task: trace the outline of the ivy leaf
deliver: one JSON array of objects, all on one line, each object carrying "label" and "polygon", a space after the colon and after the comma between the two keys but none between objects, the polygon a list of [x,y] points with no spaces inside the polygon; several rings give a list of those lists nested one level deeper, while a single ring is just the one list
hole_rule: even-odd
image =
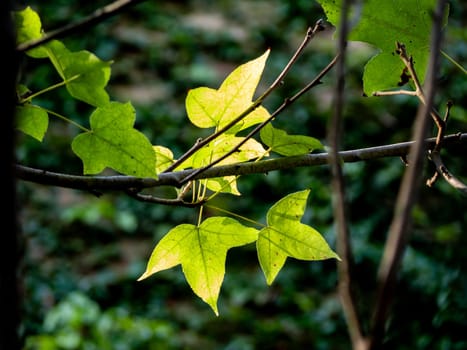
[{"label": "ivy leaf", "polygon": [[[16,29],[17,43],[20,44],[24,43],[41,38],[43,34],[41,21],[39,16],[32,8],[28,6],[23,11],[17,11],[13,12],[13,16]],[[41,46],[27,51],[26,54],[34,58],[45,58],[48,56],[47,52],[43,46]]]},{"label": "ivy leaf", "polygon": [[[416,70],[421,83],[424,79],[428,60],[431,29],[432,23],[432,15],[436,0],[396,0],[392,1],[366,0],[363,4],[360,20],[349,34],[348,40],[367,42],[380,50],[365,66],[363,78],[363,87],[366,95],[371,96],[375,91],[396,88],[404,84],[403,74],[404,66],[397,54],[395,52],[396,42],[403,43],[414,60]],[[325,12],[329,21],[339,27],[341,0],[318,0]]]},{"label": "ivy leaf", "polygon": [[306,202],[309,194],[309,190],[302,191],[290,194],[280,200],[271,207],[267,214],[267,226],[260,231],[257,242],[257,249],[259,261],[268,285],[272,284],[277,275],[282,268],[286,261],[287,257],[291,257],[302,260],[320,260],[332,258],[339,259],[338,255],[332,251],[327,243],[320,233],[311,227],[300,222],[305,210]]},{"label": "ivy leaf", "polygon": [[[266,60],[269,54],[269,49],[264,54],[257,58],[237,67],[224,81],[218,90],[213,89],[206,87],[200,87],[189,91],[186,100],[186,108],[188,116],[191,122],[198,127],[203,128],[208,128],[212,127],[221,128],[236,118],[250,106],[252,102],[253,96],[263,72]],[[265,120],[270,116],[266,109],[260,106],[251,113],[235,126],[227,132],[233,134]]]},{"label": "ivy leaf", "polygon": [[16,107],[16,128],[24,133],[29,135],[41,142],[48,128],[48,114],[45,110],[38,106],[30,104],[24,104],[26,105]]},{"label": "ivy leaf", "polygon": [[135,111],[133,107],[129,102],[124,104],[116,102],[111,102],[107,106],[97,108],[92,114],[90,118],[91,131],[83,133],[74,138],[71,146],[74,152],[82,159],[84,167],[84,174],[96,174],[102,172],[107,166],[121,173],[128,175],[142,177],[156,177],[156,155],[151,144],[145,135],[133,128],[135,117]]},{"label": "ivy leaf", "polygon": [[110,77],[111,71],[110,67],[111,63],[103,61],[93,54],[85,50],[74,52],[69,51],[61,41],[54,40],[46,46],[48,55],[55,68],[62,78],[66,83],[66,87],[71,96],[75,98],[97,107],[106,105],[109,101],[109,97],[105,89]]},{"label": "ivy leaf", "polygon": [[312,137],[301,135],[289,135],[283,130],[274,128],[270,123],[260,130],[260,134],[261,140],[273,151],[281,155],[288,156],[300,155],[309,153],[316,149],[323,149],[323,146],[320,141]]},{"label": "ivy leaf", "polygon": [[225,264],[227,252],[230,248],[244,245],[254,242],[257,238],[258,233],[256,229],[244,226],[234,219],[225,217],[209,217],[198,226],[187,224],[179,225],[168,232],[155,247],[148,262],[146,270],[138,280],[142,280],[158,272],[181,264],[186,279],[193,291],[198,296],[210,306],[216,315],[218,315],[217,301],[225,273]]}]

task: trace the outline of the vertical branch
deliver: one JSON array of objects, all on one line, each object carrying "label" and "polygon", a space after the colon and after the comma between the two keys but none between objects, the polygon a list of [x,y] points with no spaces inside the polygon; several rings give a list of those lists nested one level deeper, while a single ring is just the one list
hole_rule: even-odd
[{"label": "vertical branch", "polygon": [[348,23],[349,1],[344,0],[342,3],[340,23],[338,37],[338,50],[340,57],[336,67],[337,73],[337,82],[335,96],[335,109],[328,128],[328,140],[330,148],[329,159],[332,175],[333,210],[336,223],[337,235],[337,251],[342,260],[338,265],[339,284],[338,289],[352,344],[353,350],[364,349],[364,341],[356,307],[352,293],[351,276],[351,268],[353,260],[349,236],[349,229],[347,223],[347,216],[344,178],[340,159],[338,154],[342,135],[342,119],[344,103],[345,69],[346,46],[347,46]]},{"label": "vertical branch", "polygon": [[439,62],[439,53],[442,40],[442,21],[445,8],[446,0],[439,0],[434,14],[432,31],[430,56],[425,85],[426,99],[425,103],[420,103],[413,129],[413,138],[415,142],[411,148],[409,155],[409,165],[403,177],[395,205],[394,215],[390,226],[387,240],[378,273],[379,287],[372,322],[372,331],[370,343],[370,349],[379,349],[383,340],[386,322],[393,297],[393,292],[396,282],[396,277],[408,240],[410,232],[412,209],[416,202],[420,185],[426,146],[424,139],[427,135],[430,112],[432,108],[436,85],[435,80]]},{"label": "vertical branch", "polygon": [[0,331],[0,349],[21,349],[19,337],[19,329],[20,319],[19,315],[18,270],[18,242],[17,235],[15,175],[11,166],[14,161],[14,131],[13,126],[15,99],[15,87],[19,60],[15,51],[16,39],[11,18],[12,2],[4,0],[0,2],[1,26],[0,35],[3,48],[2,76],[3,92],[3,99],[2,107],[3,115],[2,150],[1,163],[6,166],[1,183],[2,198],[6,203],[2,210],[2,223],[4,227],[2,231],[2,249],[0,261],[1,270],[0,279],[1,324]]}]

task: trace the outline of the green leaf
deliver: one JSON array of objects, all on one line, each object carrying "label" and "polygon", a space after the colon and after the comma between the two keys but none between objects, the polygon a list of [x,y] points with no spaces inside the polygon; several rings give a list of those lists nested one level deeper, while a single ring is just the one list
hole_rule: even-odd
[{"label": "green leaf", "polygon": [[171,150],[163,146],[153,146],[153,148],[156,154],[156,173],[159,173],[163,171],[169,167],[174,161],[173,154]]},{"label": "green leaf", "polygon": [[123,174],[140,177],[156,177],[156,155],[151,144],[145,135],[133,128],[135,117],[135,111],[133,107],[129,102],[124,104],[116,102],[111,102],[107,106],[97,108],[90,117],[91,131],[80,134],[72,141],[72,150],[82,159],[84,168],[84,174],[96,174],[101,172],[107,167],[111,168]]},{"label": "green leaf", "polygon": [[209,217],[198,226],[187,224],[179,225],[168,232],[155,247],[148,262],[146,270],[138,280],[144,279],[158,272],[181,264],[186,279],[195,294],[208,304],[218,316],[217,302],[225,272],[225,264],[227,252],[230,248],[245,245],[253,242],[257,239],[258,231],[242,225],[234,219],[225,217]]},{"label": "green leaf", "polygon": [[[23,11],[17,11],[13,12],[14,23],[16,27],[17,43],[20,44],[24,43],[41,38],[43,34],[41,21],[39,16],[32,8],[28,6]],[[46,50],[42,47],[38,47],[27,51],[26,54],[32,57],[37,58],[46,58],[48,55]]]},{"label": "green leaf", "polygon": [[30,104],[24,104],[26,105],[16,107],[16,128],[24,133],[29,135],[38,140],[38,141],[42,141],[45,134],[48,128],[48,113],[43,109],[41,107]]},{"label": "green leaf", "polygon": [[[227,153],[244,140],[244,137],[239,137],[229,134],[222,134],[210,143],[196,152],[186,161],[182,163],[181,167],[186,168],[190,167],[195,168],[205,166]],[[239,150],[220,162],[219,165],[223,165],[246,161],[264,156],[267,152],[260,143],[253,139],[248,139],[239,149]]]},{"label": "green leaf", "polygon": [[54,40],[46,46],[49,57],[57,71],[66,83],[66,87],[71,96],[75,98],[97,107],[106,105],[109,101],[109,97],[105,89],[110,77],[111,71],[110,67],[111,63],[103,61],[93,54],[84,50],[76,52],[70,52],[61,41]]},{"label": "green leaf", "polygon": [[320,141],[312,137],[301,135],[288,135],[285,131],[274,128],[270,123],[261,129],[260,135],[261,139],[272,151],[285,156],[291,156],[305,154],[309,153],[316,149],[323,149],[323,146]]},{"label": "green leaf", "polygon": [[[435,0],[396,0],[390,1],[368,0],[363,3],[363,7],[358,24],[352,29],[349,35],[349,40],[366,42],[378,48],[380,52],[366,64],[363,80],[364,91],[369,97],[376,91],[390,89],[399,87],[400,78],[404,67],[395,51],[397,41],[406,45],[407,53],[413,57],[415,64],[415,68],[422,84],[424,79],[428,60],[432,20],[431,16],[436,2]],[[341,0],[318,0],[325,12],[329,21],[339,27]]]},{"label": "green leaf", "polygon": [[[237,137],[231,134],[222,134],[210,143],[196,152],[176,169],[199,168],[205,166],[227,153],[244,140],[244,137]],[[217,164],[222,165],[243,162],[262,157],[269,154],[260,143],[253,139],[248,139],[239,149],[239,150]],[[235,176],[226,176],[226,177],[210,179],[206,181],[206,186],[213,191],[217,192],[219,191],[236,195],[240,194],[237,188]]]},{"label": "green leaf", "polygon": [[[186,99],[186,108],[188,116],[191,122],[198,127],[203,128],[208,128],[212,127],[221,128],[233,120],[252,105],[253,96],[263,72],[266,60],[269,54],[269,49],[263,55],[236,68],[224,81],[218,90],[202,87],[190,90]],[[266,109],[262,107],[258,107],[228,132],[233,134],[239,131],[266,120],[270,116]]]},{"label": "green leaf", "polygon": [[310,190],[306,190],[290,194],[280,200],[270,208],[267,214],[267,226],[260,231],[257,242],[257,249],[259,261],[268,285],[272,284],[277,275],[282,268],[286,261],[287,257],[291,257],[302,260],[320,260],[332,258],[339,258],[336,253],[332,251],[327,243],[320,233],[311,227],[300,222],[305,210],[307,200]]}]

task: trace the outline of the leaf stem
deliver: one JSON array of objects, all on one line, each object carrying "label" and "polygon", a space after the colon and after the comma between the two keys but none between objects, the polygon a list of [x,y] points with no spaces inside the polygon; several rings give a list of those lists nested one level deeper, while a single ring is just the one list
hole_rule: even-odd
[{"label": "leaf stem", "polygon": [[467,74],[467,70],[464,68],[456,61],[444,51],[442,50],[440,50],[441,54],[457,67],[462,73]]},{"label": "leaf stem", "polygon": [[206,204],[205,206],[212,209],[222,212],[245,221],[250,223],[256,226],[258,226],[262,228],[267,227],[267,225],[261,223],[248,218],[230,211],[216,206]]},{"label": "leaf stem", "polygon": [[49,114],[53,115],[58,118],[63,120],[75,126],[81,130],[85,132],[91,132],[91,130],[85,127],[66,117],[54,111],[41,107],[39,108],[41,108],[47,112]]},{"label": "leaf stem", "polygon": [[50,86],[44,89],[30,95],[25,98],[20,100],[19,103],[24,103],[30,101],[35,98],[43,94],[48,92],[65,85],[70,82],[78,78],[79,76],[80,75],[76,75],[72,77]]}]

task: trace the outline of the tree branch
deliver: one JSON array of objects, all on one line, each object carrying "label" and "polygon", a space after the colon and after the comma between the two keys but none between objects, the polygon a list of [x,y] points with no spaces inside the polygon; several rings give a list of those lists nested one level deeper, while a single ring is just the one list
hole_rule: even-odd
[{"label": "tree branch", "polygon": [[[36,169],[21,165],[14,165],[16,177],[21,180],[46,185],[89,191],[120,191],[132,188],[140,189],[167,186],[181,187],[182,180],[195,171],[194,169],[159,174],[158,179],[150,178],[140,178],[120,175],[114,176],[82,176],[59,173]],[[195,179],[200,179],[236,175],[244,175],[266,173],[273,171],[302,167],[325,165],[329,163],[329,153],[318,153],[289,157],[284,157],[256,162],[247,162],[214,167],[198,175]],[[407,155],[414,141],[353,150],[338,152],[339,159],[344,162],[351,162],[366,161],[389,157],[399,157]],[[443,143],[445,147],[454,146],[460,144],[467,144],[467,133],[449,135],[445,137]],[[432,149],[436,142],[435,138],[426,139],[426,147]]]},{"label": "tree branch", "polygon": [[334,112],[328,124],[328,138],[329,146],[331,150],[328,157],[332,178],[331,183],[333,195],[332,202],[337,234],[337,252],[342,260],[337,263],[338,275],[338,290],[352,345],[353,350],[363,350],[365,345],[365,340],[363,336],[361,325],[352,288],[352,272],[353,260],[349,229],[347,222],[348,218],[346,202],[345,183],[342,165],[339,156],[342,136],[343,114],[345,102],[345,64],[347,41],[347,37],[349,29],[348,16],[350,8],[350,1],[343,0],[341,7],[341,15],[338,36],[338,51],[340,55],[336,68],[337,81],[334,99]]},{"label": "tree branch", "polygon": [[442,40],[442,19],[446,4],[446,0],[439,0],[434,13],[430,50],[430,56],[425,87],[425,103],[420,103],[414,125],[413,137],[415,141],[410,150],[410,163],[403,177],[396,202],[393,219],[390,226],[387,240],[378,273],[379,288],[373,314],[370,349],[380,349],[384,337],[386,322],[393,296],[393,292],[396,282],[396,276],[409,238],[412,210],[416,202],[420,185],[420,176],[422,172],[424,156],[426,145],[423,141],[427,135],[429,117],[431,112],[436,88],[435,79],[438,71],[439,53]]}]

